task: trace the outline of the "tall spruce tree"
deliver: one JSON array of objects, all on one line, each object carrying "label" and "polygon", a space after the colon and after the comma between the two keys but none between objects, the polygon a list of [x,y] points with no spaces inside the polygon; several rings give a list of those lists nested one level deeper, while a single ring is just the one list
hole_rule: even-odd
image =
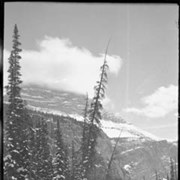
[{"label": "tall spruce tree", "polygon": [[75,153],[74,140],[72,140],[72,150],[71,155],[72,153],[71,158],[71,165],[72,163],[71,168],[71,180],[75,180],[76,178],[76,167],[75,169],[76,160]]},{"label": "tall spruce tree", "polygon": [[68,153],[68,146],[66,145],[64,145],[64,150],[65,154],[64,159],[64,172],[65,178],[66,180],[70,180],[71,179],[70,170],[69,160],[68,156],[69,158]]},{"label": "tall spruce tree", "polygon": [[89,124],[88,119],[88,111],[89,103],[88,94],[86,97],[85,109],[84,110],[84,115],[83,120],[84,118],[83,126],[82,137],[81,144],[82,158],[83,160],[87,152],[86,146],[87,142],[88,128],[89,127],[88,124]]},{"label": "tall spruce tree", "polygon": [[21,44],[19,41],[20,34],[19,36],[17,25],[14,26],[13,43],[12,48],[9,59],[9,67],[8,71],[9,75],[8,78],[8,85],[6,86],[8,98],[9,106],[8,105],[7,120],[5,123],[5,138],[6,136],[5,143],[5,152],[6,156],[4,158],[4,178],[9,180],[14,179],[21,180],[28,178],[29,170],[28,172],[29,164],[28,141],[28,120],[27,116],[21,95],[21,86],[22,82],[20,69],[21,70],[20,62],[19,62],[21,58],[20,53],[23,50],[19,48]]},{"label": "tall spruce tree", "polygon": [[174,166],[172,158],[170,158],[170,180],[175,180],[175,173]]},{"label": "tall spruce tree", "polygon": [[155,171],[155,179],[158,180],[159,180],[158,174],[156,169]]},{"label": "tall spruce tree", "polygon": [[74,139],[72,142],[72,175],[71,180],[79,180],[83,178],[85,173],[85,169],[84,164],[86,156],[86,155],[88,148],[87,148],[89,124],[88,115],[88,110],[89,102],[88,95],[87,93],[85,103],[85,107],[83,113],[83,119],[84,119],[82,131],[81,145],[79,151],[75,152],[74,143]]},{"label": "tall spruce tree", "polygon": [[31,118],[33,119],[32,125],[30,129],[31,133],[29,137],[29,141],[30,153],[31,154],[30,159],[30,178],[31,180],[35,180],[39,178],[38,173],[37,166],[38,168],[38,163],[40,163],[41,159],[40,153],[39,153],[41,148],[39,147],[41,147],[39,142],[41,141],[41,121],[42,117],[40,116],[33,115]]},{"label": "tall spruce tree", "polygon": [[95,94],[92,100],[89,112],[89,118],[90,122],[88,132],[88,140],[86,145],[87,149],[86,155],[84,159],[83,165],[84,169],[84,173],[82,179],[88,179],[88,177],[93,169],[95,164],[96,150],[95,148],[97,143],[97,140],[99,132],[100,121],[102,117],[101,116],[101,111],[103,107],[101,102],[102,100],[105,96],[105,90],[107,82],[107,74],[108,66],[106,58],[109,44],[109,41],[108,43],[105,54],[104,62],[100,69],[101,71],[100,75],[100,79],[101,80],[97,81],[97,85],[94,88]]},{"label": "tall spruce tree", "polygon": [[69,179],[74,180],[80,180],[81,178],[82,170],[81,172],[82,165],[81,167],[81,162],[79,160],[79,151],[75,151],[74,139],[73,141],[72,139],[72,150],[71,155],[72,153],[71,158],[71,178]]},{"label": "tall spruce tree", "polygon": [[52,157],[50,151],[49,142],[48,144],[49,139],[47,125],[46,121],[43,119],[41,119],[41,120],[37,122],[36,127],[36,134],[35,138],[36,144],[36,155],[35,153],[36,160],[34,163],[35,168],[34,169],[34,174],[37,180],[38,179],[48,180],[52,179],[53,175]]},{"label": "tall spruce tree", "polygon": [[176,158],[175,157],[174,168],[174,172],[175,180],[178,180],[178,176],[177,163]]},{"label": "tall spruce tree", "polygon": [[81,177],[84,177],[86,169],[87,168],[83,165],[85,165],[87,160],[86,157],[87,159],[88,143],[88,139],[89,127],[88,112],[89,102],[88,95],[88,93],[86,97],[86,101],[85,105],[83,119],[84,117],[83,128],[82,134],[81,145],[80,149],[81,153],[81,161],[79,166]]},{"label": "tall spruce tree", "polygon": [[69,171],[68,164],[67,151],[64,144],[62,136],[61,129],[60,131],[59,119],[57,119],[57,127],[55,133],[55,142],[56,150],[54,162],[53,161],[54,171],[53,180],[60,180],[69,179],[68,175]]},{"label": "tall spruce tree", "polygon": [[30,159],[29,170],[29,174],[30,180],[36,180],[36,175],[37,159],[36,155],[37,153],[37,149],[36,147],[38,142],[36,140],[36,129],[37,128],[33,127],[33,123],[32,126],[30,128],[29,143],[28,142],[29,146]]},{"label": "tall spruce tree", "polygon": [[31,169],[32,165],[31,167],[33,156],[34,147],[33,143],[34,145],[33,139],[34,135],[33,122],[32,118],[28,112],[27,106],[27,102],[25,100],[24,103],[25,107],[23,113],[24,111],[24,116],[23,116],[26,121],[27,126],[26,127],[25,134],[26,132],[27,142],[28,156],[26,160],[27,160],[28,170],[29,174],[28,172],[29,176],[28,177],[33,180],[31,177],[32,173]]}]

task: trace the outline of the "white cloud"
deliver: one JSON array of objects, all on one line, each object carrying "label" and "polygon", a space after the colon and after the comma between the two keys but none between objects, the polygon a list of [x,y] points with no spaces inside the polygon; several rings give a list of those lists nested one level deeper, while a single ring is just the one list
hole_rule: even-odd
[{"label": "white cloud", "polygon": [[[46,36],[43,40],[38,42],[39,47],[39,51],[31,50],[23,50],[21,54],[22,58],[21,62],[22,72],[23,76],[22,77],[24,84],[31,83],[44,84],[56,89],[61,89],[75,92],[80,93],[84,93],[88,92],[91,97],[93,94],[93,88],[97,80],[99,79],[100,67],[102,64],[104,59],[104,55],[94,56],[90,51],[84,48],[80,48],[73,45],[69,39],[64,39],[54,38]],[[107,55],[107,60],[110,68],[109,73],[117,75],[121,66],[122,62],[121,57],[114,55]],[[5,61],[4,66],[4,83],[7,83],[7,72],[9,52],[6,49],[4,52],[4,57]]]},{"label": "white cloud", "polygon": [[135,113],[139,115],[142,115],[153,118],[162,117],[163,117],[173,111],[177,111],[178,105],[178,87],[174,85],[169,85],[169,87],[161,87],[156,90],[153,94],[145,97],[141,99],[143,105],[145,106],[142,108],[138,108],[132,107],[124,109],[125,112],[130,112]]},{"label": "white cloud", "polygon": [[103,100],[102,103],[104,108],[108,110],[109,111],[113,111],[114,109],[114,104],[110,98],[106,96]]}]

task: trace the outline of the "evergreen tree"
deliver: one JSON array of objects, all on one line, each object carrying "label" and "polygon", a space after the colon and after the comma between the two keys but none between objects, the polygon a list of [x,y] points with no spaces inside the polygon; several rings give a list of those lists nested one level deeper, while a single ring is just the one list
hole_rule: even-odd
[{"label": "evergreen tree", "polygon": [[172,158],[170,158],[170,180],[175,180],[175,174],[173,162]]},{"label": "evergreen tree", "polygon": [[36,149],[37,144],[36,137],[35,128],[32,127],[30,130],[31,131],[31,135],[29,137],[29,146],[30,152],[29,150],[30,154],[30,159],[29,172],[29,176],[31,180],[36,180],[36,173],[37,159],[36,160],[37,147]]},{"label": "evergreen tree", "polygon": [[72,157],[71,158],[72,160],[71,165],[72,163],[71,172],[71,180],[74,180],[75,178],[75,162],[76,160],[75,155],[74,144],[74,140],[72,140]]},{"label": "evergreen tree", "polygon": [[178,176],[177,163],[177,162],[175,158],[174,167],[174,172],[175,180],[178,180]]},{"label": "evergreen tree", "polygon": [[9,59],[9,65],[8,74],[9,72],[8,81],[8,85],[6,86],[9,104],[8,109],[7,116],[7,120],[5,123],[5,152],[6,156],[4,158],[4,178],[9,180],[14,179],[23,180],[28,178],[29,170],[28,171],[29,165],[28,140],[28,120],[27,116],[21,95],[21,85],[22,83],[20,69],[21,69],[20,62],[21,57],[19,53],[22,51],[20,48],[21,43],[19,41],[19,37],[17,25],[15,25],[14,29],[12,50]]},{"label": "evergreen tree", "polygon": [[84,163],[86,162],[88,147],[87,142],[88,144],[88,132],[89,128],[88,113],[88,108],[89,104],[88,95],[86,97],[86,101],[84,111],[84,116],[83,129],[82,133],[81,146],[80,150],[81,152],[81,161],[79,166],[80,166],[79,168],[81,176],[82,178],[85,174],[85,170]]},{"label": "evergreen tree", "polygon": [[38,177],[37,169],[38,163],[40,160],[39,152],[40,150],[39,142],[40,140],[40,131],[41,125],[40,120],[41,122],[41,117],[39,116],[32,116],[31,119],[32,119],[32,123],[30,127],[31,127],[30,129],[31,133],[30,131],[29,141],[30,157],[30,176],[29,176],[31,180],[36,180]]},{"label": "evergreen tree", "polygon": [[68,148],[65,144],[64,146],[64,150],[65,154],[64,159],[64,172],[65,178],[66,180],[70,180],[71,176],[70,175],[69,159],[68,158]]},{"label": "evergreen tree", "polygon": [[159,180],[158,174],[156,169],[155,171],[155,179],[158,180]]},{"label": "evergreen tree", "polygon": [[107,80],[107,73],[108,67],[107,63],[106,58],[108,47],[109,46],[107,46],[105,54],[104,62],[100,69],[101,71],[100,77],[100,81],[97,81],[97,85],[94,87],[95,93],[95,94],[92,100],[89,112],[89,118],[90,122],[88,132],[88,140],[86,145],[87,149],[86,155],[83,162],[84,172],[83,177],[81,178],[88,179],[88,176],[94,167],[94,163],[96,154],[96,149],[95,149],[99,132],[100,121],[102,117],[101,116],[101,111],[103,107],[101,103],[102,100],[105,96],[105,91]]},{"label": "evergreen tree", "polygon": [[88,97],[88,96],[87,94],[86,101],[84,112],[84,118],[83,116],[84,120],[83,127],[81,146],[82,152],[82,159],[84,158],[87,151],[86,146],[87,142],[88,128],[88,105],[89,107],[88,100],[89,102]]},{"label": "evergreen tree", "polygon": [[48,143],[49,139],[48,134],[47,124],[44,119],[41,119],[41,120],[37,122],[36,127],[36,132],[35,143],[36,149],[35,158],[33,163],[34,165],[34,174],[36,178],[34,179],[39,179],[48,180],[52,179],[53,171],[52,161],[52,157],[50,153],[50,148]]},{"label": "evergreen tree", "polygon": [[68,179],[69,170],[68,166],[67,149],[66,150],[65,146],[63,142],[61,131],[60,130],[59,121],[57,118],[57,128],[55,132],[55,143],[57,150],[56,148],[56,153],[54,163],[54,170],[55,168],[54,173],[53,180],[61,180]]},{"label": "evergreen tree", "polygon": [[71,180],[79,180],[81,176],[80,175],[80,168],[79,170],[80,166],[80,165],[77,158],[74,145],[74,140],[72,140],[72,158],[71,156],[72,161],[71,174]]},{"label": "evergreen tree", "polygon": [[32,172],[32,166],[31,166],[34,155],[33,156],[34,148],[34,134],[33,123],[32,116],[31,118],[28,112],[28,109],[26,108],[27,104],[27,103],[28,102],[24,101],[25,108],[24,109],[24,120],[25,118],[27,122],[27,126],[28,126],[26,130],[27,141],[28,155],[27,160],[28,166],[29,178],[32,180],[34,180],[31,178]]}]

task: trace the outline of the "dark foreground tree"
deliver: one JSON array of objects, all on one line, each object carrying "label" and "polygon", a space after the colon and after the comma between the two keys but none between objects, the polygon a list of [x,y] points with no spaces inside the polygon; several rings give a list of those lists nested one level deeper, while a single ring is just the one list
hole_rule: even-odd
[{"label": "dark foreground tree", "polygon": [[60,131],[59,119],[57,119],[57,127],[55,133],[55,143],[56,151],[53,164],[54,168],[54,171],[53,180],[68,180],[69,178],[69,174],[68,159],[67,150],[64,144],[62,136],[61,129]]},{"label": "dark foreground tree", "polygon": [[[33,124],[32,122],[32,126],[31,124],[30,128],[29,143],[28,143],[30,151],[29,150],[30,156],[29,172],[29,178],[32,180],[36,180],[36,175],[37,159],[36,155],[37,153],[37,145],[38,143],[36,139],[37,139],[36,136],[36,127],[35,123]],[[38,122],[38,121],[39,120],[35,121]]]},{"label": "dark foreground tree", "polygon": [[107,82],[107,73],[108,67],[106,59],[107,52],[109,43],[108,43],[105,54],[104,62],[102,66],[101,67],[100,79],[101,80],[97,81],[97,85],[94,87],[95,93],[94,97],[93,97],[88,115],[89,119],[88,136],[88,138],[86,146],[87,150],[84,159],[83,163],[84,171],[82,179],[84,178],[88,179],[88,177],[94,168],[95,163],[96,151],[95,147],[96,149],[97,140],[99,132],[100,121],[102,117],[101,116],[101,111],[103,107],[101,102],[102,100],[105,96],[105,90]]},{"label": "dark foreground tree", "polygon": [[155,180],[159,180],[158,174],[156,169],[155,171]]},{"label": "dark foreground tree", "polygon": [[82,165],[80,160],[80,156],[81,150],[80,151],[76,151],[75,149],[74,140],[72,140],[72,150],[71,155],[72,153],[71,158],[71,178],[69,179],[74,180],[81,180],[82,174]]},{"label": "dark foreground tree", "polygon": [[50,151],[49,142],[48,144],[49,139],[47,125],[46,121],[43,118],[36,123],[36,127],[35,144],[35,148],[36,152],[35,153],[35,157],[33,162],[34,168],[33,167],[35,179],[39,179],[48,180],[52,179],[53,175],[52,157]]},{"label": "dark foreground tree", "polygon": [[174,164],[172,158],[170,158],[170,180],[176,180],[175,175],[175,169]]},{"label": "dark foreground tree", "polygon": [[7,120],[4,125],[5,129],[5,146],[4,152],[5,150],[4,165],[4,178],[9,180],[13,179],[22,180],[28,178],[29,174],[29,169],[28,171],[29,166],[28,139],[28,120],[27,116],[21,95],[21,85],[22,83],[20,69],[21,69],[20,62],[21,56],[18,54],[22,51],[19,46],[22,44],[19,41],[19,37],[17,25],[15,25],[14,29],[12,50],[9,59],[9,65],[8,74],[9,72],[8,80],[7,91],[9,106],[8,105]]},{"label": "dark foreground tree", "polygon": [[89,103],[88,94],[86,97],[86,101],[84,110],[83,119],[84,117],[83,127],[82,134],[81,145],[80,149],[81,155],[81,161],[79,165],[79,178],[83,178],[85,175],[86,167],[83,165],[86,164],[87,153],[88,149],[88,140],[89,126],[88,111]]}]

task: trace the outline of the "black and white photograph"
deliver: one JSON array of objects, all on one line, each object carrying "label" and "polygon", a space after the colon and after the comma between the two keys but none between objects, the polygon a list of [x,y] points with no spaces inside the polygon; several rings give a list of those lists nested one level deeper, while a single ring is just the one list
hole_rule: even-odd
[{"label": "black and white photograph", "polygon": [[108,3],[36,2],[12,2],[4,2],[3,69],[3,170],[2,176],[4,180],[178,180],[178,76],[179,72],[178,65],[179,21],[178,17],[179,7],[176,3],[150,3]]}]

